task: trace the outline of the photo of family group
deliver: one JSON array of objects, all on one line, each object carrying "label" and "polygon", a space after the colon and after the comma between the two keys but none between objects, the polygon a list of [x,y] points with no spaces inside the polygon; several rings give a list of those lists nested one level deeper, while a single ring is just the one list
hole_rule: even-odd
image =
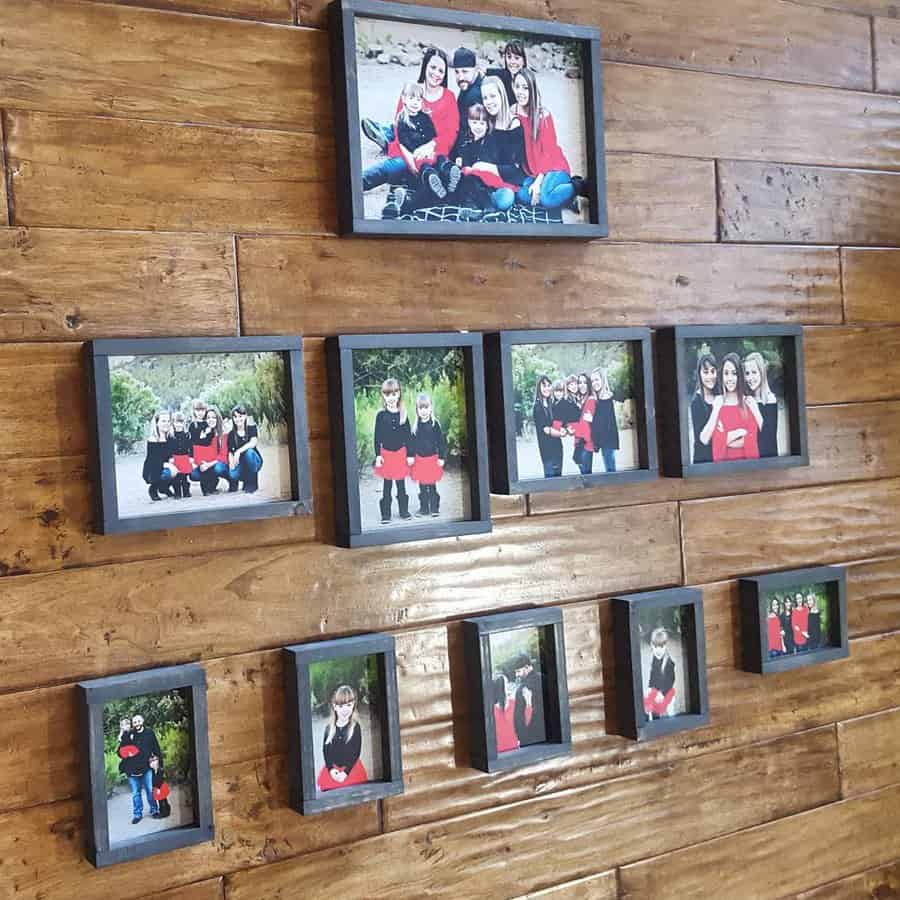
[{"label": "photo of family group", "polygon": [[194,789],[196,778],[192,747],[192,711],[190,690],[179,689],[107,701],[103,707],[104,766],[106,775],[107,815],[110,846],[130,841],[135,837],[196,824]]},{"label": "photo of family group", "polygon": [[598,473],[612,473],[640,468],[637,418],[640,414],[636,385],[634,342],[624,341],[543,344],[520,344],[511,346],[511,355],[518,477],[523,480]]},{"label": "photo of family group", "polygon": [[838,591],[835,581],[810,584],[797,584],[783,589],[764,591],[763,598],[766,614],[767,651],[770,660],[840,645],[839,620],[837,613]]},{"label": "photo of family group", "polygon": [[382,756],[382,726],[384,706],[384,692],[379,677],[378,654],[334,658],[309,663],[310,705],[313,717],[312,725],[317,797],[326,792],[382,780],[384,768]]},{"label": "photo of family group", "polygon": [[424,347],[416,348],[360,349],[352,350],[353,389],[361,530],[373,530],[385,525],[418,525],[425,520],[463,521],[471,518],[470,468],[466,398],[466,373],[464,353],[460,347]]},{"label": "photo of family group", "polygon": [[681,399],[688,415],[691,453],[690,462],[695,464],[757,459],[791,455],[789,428],[791,411],[787,403],[786,383],[797,374],[785,371],[785,338],[771,336],[733,338],[690,338],[685,342],[684,382],[687,395]]},{"label": "photo of family group", "polygon": [[531,745],[543,743],[548,739],[545,715],[548,685],[543,661],[547,656],[545,641],[554,639],[545,627],[526,627],[503,632],[490,633],[489,637],[493,692],[493,709],[497,754],[503,754]]},{"label": "photo of family group", "polygon": [[356,16],[355,83],[358,94],[360,156],[365,218],[434,222],[574,224],[590,222],[587,137],[582,53],[584,42],[563,39],[549,40],[485,30],[457,28]]},{"label": "photo of family group", "polygon": [[689,663],[689,643],[692,639],[691,615],[693,611],[691,605],[676,605],[668,607],[637,607],[637,623],[640,646],[641,680],[643,692],[643,708],[646,721],[650,721],[692,713],[690,704],[692,676]]},{"label": "photo of family group", "polygon": [[283,354],[275,352],[109,356],[110,411],[115,458],[116,497],[120,519],[246,505],[291,499],[292,493],[289,433],[289,403]]}]

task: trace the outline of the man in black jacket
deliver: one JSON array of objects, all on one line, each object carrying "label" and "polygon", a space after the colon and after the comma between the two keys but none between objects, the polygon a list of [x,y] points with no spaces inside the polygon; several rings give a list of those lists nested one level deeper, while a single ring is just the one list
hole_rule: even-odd
[{"label": "man in black jacket", "polygon": [[516,691],[514,710],[514,725],[520,746],[541,743],[547,740],[544,716],[544,696],[543,675],[535,670],[530,655],[522,653],[515,661],[515,674],[518,686]]},{"label": "man in black jacket", "polygon": [[134,715],[131,720],[123,719],[120,724],[118,753],[122,761],[119,768],[128,778],[132,794],[133,808],[132,824],[138,824],[143,819],[143,805],[142,790],[146,794],[151,816],[159,819],[159,807],[153,796],[153,772],[150,766],[150,756],[158,757],[162,766],[162,754],[157,738],[153,731],[145,726],[142,715]]}]

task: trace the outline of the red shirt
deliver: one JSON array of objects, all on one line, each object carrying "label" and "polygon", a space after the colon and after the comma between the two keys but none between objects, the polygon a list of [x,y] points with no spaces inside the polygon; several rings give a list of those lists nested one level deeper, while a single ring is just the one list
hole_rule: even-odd
[{"label": "red shirt", "polygon": [[593,416],[595,414],[596,404],[594,398],[588,397],[581,408],[581,417],[579,421],[574,427],[574,437],[584,441],[585,449],[593,453],[596,449],[593,444],[591,437],[591,423],[586,421],[584,417],[587,414]]},{"label": "red shirt", "polygon": [[807,639],[804,635],[804,632],[808,633],[808,615],[809,611],[807,607],[803,606],[802,607],[793,609],[791,613],[791,620],[794,642],[797,647],[805,646]]},{"label": "red shirt", "polygon": [[[456,140],[459,129],[459,111],[455,95],[448,88],[443,88],[443,92],[439,100],[433,101],[423,98],[423,111],[430,116],[436,132],[434,156],[430,158],[429,162],[434,162],[437,156],[448,156]],[[388,147],[387,156],[396,157],[402,156],[395,129],[395,137]],[[397,116],[403,107],[402,96],[398,101],[394,119],[396,127]]]},{"label": "red shirt", "polygon": [[552,171],[561,171],[567,174],[571,174],[570,167],[562,150],[559,145],[554,123],[552,117],[549,112],[543,111],[539,122],[537,140],[534,139],[530,117],[520,113],[516,114],[524,131],[527,168],[530,174],[534,176]]},{"label": "red shirt", "polygon": [[780,617],[774,613],[769,613],[767,620],[768,648],[771,651],[783,651]]},{"label": "red shirt", "polygon": [[505,707],[501,709],[496,703],[493,707],[497,749],[498,753],[519,749],[519,742],[515,732],[513,719],[514,701],[509,699]]},{"label": "red shirt", "polygon": [[210,444],[206,446],[195,444],[193,447],[193,456],[196,466],[203,462],[221,462],[228,463],[228,450],[227,439],[224,435],[221,437],[214,437]]},{"label": "red shirt", "polygon": [[[712,453],[714,462],[730,460],[753,459],[759,459],[758,438],[758,427],[757,420],[745,405],[723,405],[720,410],[712,438]],[[727,433],[740,428],[747,430],[743,447],[727,447]]]}]

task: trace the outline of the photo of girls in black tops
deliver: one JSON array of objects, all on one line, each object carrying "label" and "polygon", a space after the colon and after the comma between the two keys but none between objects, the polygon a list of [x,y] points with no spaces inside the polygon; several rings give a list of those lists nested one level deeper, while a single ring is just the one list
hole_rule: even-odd
[{"label": "photo of girls in black tops", "polygon": [[839,638],[835,631],[838,627],[837,600],[834,584],[821,583],[808,585],[798,585],[785,589],[766,592],[763,598],[766,611],[766,634],[768,659],[772,659],[806,653],[838,644]]}]

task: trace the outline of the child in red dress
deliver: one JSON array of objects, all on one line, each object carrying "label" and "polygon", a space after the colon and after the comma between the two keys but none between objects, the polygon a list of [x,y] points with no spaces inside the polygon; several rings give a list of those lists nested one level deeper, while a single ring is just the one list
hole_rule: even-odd
[{"label": "child in red dress", "polygon": [[652,630],[651,639],[652,659],[647,691],[644,696],[644,709],[648,719],[653,720],[672,715],[671,705],[676,693],[675,688],[675,664],[668,651],[668,632],[662,627]]},{"label": "child in red dress", "polygon": [[374,432],[374,443],[375,455],[374,474],[384,481],[380,508],[382,525],[391,521],[392,490],[395,483],[399,515],[402,520],[410,520],[409,499],[405,485],[405,480],[414,461],[411,451],[412,434],[402,399],[401,386],[395,378],[388,378],[383,383],[381,389],[383,408],[376,416]]},{"label": "child in red dress", "polygon": [[412,427],[411,453],[414,459],[410,473],[412,480],[419,484],[419,495],[420,505],[417,516],[439,516],[440,498],[436,485],[443,477],[448,449],[440,424],[434,416],[432,400],[427,394],[421,393],[416,398],[416,419]]}]

